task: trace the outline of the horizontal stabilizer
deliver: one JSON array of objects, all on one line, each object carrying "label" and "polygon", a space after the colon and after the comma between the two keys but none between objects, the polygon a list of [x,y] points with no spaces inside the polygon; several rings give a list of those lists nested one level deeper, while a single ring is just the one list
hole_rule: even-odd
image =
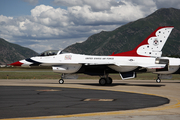
[{"label": "horizontal stabilizer", "polygon": [[166,64],[155,64],[153,65],[141,65],[141,67],[149,69],[162,69],[166,67]]}]

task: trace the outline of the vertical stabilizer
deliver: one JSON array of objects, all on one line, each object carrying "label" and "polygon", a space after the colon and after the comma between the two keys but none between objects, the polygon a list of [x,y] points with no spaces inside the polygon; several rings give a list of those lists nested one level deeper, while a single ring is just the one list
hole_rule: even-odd
[{"label": "vertical stabilizer", "polygon": [[[160,57],[162,54],[162,49],[167,40],[167,39],[169,36],[173,28],[174,27],[160,27],[158,28],[148,37],[138,46],[136,47],[137,51],[137,54],[145,56],[151,56]],[[148,42],[144,44],[143,42]]]},{"label": "vertical stabilizer", "polygon": [[171,32],[174,27],[172,26],[166,26],[164,27],[159,27],[152,33],[143,41],[134,49],[131,51],[115,54],[110,55],[113,56],[135,56],[139,57],[137,56],[152,57],[160,57],[162,55],[162,51],[161,51],[169,36]]}]

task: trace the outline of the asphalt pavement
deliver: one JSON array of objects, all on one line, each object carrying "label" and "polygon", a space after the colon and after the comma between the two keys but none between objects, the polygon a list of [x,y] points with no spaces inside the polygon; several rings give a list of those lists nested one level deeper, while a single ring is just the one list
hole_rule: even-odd
[{"label": "asphalt pavement", "polygon": [[70,120],[93,120],[91,119],[99,120],[107,120],[111,119],[116,120],[122,119],[133,120],[150,120],[155,119],[162,120],[166,119],[177,120],[180,118],[180,98],[179,93],[180,89],[179,84],[180,84],[180,80],[164,80],[160,83],[157,83],[153,80],[127,80],[123,81],[119,80],[114,80],[112,85],[108,86],[101,86],[98,84],[98,80],[65,80],[65,84],[58,84],[58,80],[52,79],[45,79],[41,80],[35,79],[0,79],[0,119],[9,120],[25,120],[29,119],[38,120]]},{"label": "asphalt pavement", "polygon": [[20,86],[0,86],[0,118],[10,118],[33,117],[44,116],[61,115],[80,114],[84,113],[103,112],[126,110],[138,109],[142,108],[155,107],[165,104],[169,104],[169,99],[167,98],[157,96],[140,94],[134,93],[109,91],[101,90],[84,89],[68,88],[42,87]]}]

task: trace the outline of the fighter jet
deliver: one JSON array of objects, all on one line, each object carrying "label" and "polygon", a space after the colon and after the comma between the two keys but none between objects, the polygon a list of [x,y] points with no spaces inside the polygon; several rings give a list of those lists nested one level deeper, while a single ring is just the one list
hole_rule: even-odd
[{"label": "fighter jet", "polygon": [[149,72],[157,74],[156,82],[159,83],[161,82],[161,79],[170,78],[172,77],[172,74],[180,74],[180,59],[178,58],[162,57],[162,49],[168,38],[171,32],[174,27],[172,26],[167,26],[163,27],[159,27],[153,32],[144,40],[136,47],[133,50],[121,53],[116,53],[118,54],[113,53],[108,56],[104,56],[86,55],[80,54],[66,53],[62,51],[44,51],[41,55],[34,57],[29,58],[10,64],[13,66],[29,67],[32,66],[52,66],[52,69],[54,72],[61,73],[61,78],[59,81],[60,85],[64,83],[64,79],[71,78],[76,78],[78,73],[82,73],[90,75],[95,75],[100,76],[99,83],[101,85],[108,85],[112,84],[113,80],[108,75],[111,73],[119,73],[122,79],[126,79],[135,78],[138,72],[144,73],[145,72]]}]

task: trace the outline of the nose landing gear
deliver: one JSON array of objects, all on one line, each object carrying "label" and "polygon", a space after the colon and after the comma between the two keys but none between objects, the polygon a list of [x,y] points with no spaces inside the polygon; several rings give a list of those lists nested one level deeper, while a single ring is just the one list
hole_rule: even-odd
[{"label": "nose landing gear", "polygon": [[63,84],[64,82],[63,78],[62,80],[61,78],[59,81],[59,84]]},{"label": "nose landing gear", "polygon": [[61,79],[59,79],[59,84],[63,84],[64,82],[63,77],[64,79],[64,74],[62,74],[61,77]]},{"label": "nose landing gear", "polygon": [[160,75],[158,73],[158,78],[156,80],[157,83],[160,83],[161,82]]}]

